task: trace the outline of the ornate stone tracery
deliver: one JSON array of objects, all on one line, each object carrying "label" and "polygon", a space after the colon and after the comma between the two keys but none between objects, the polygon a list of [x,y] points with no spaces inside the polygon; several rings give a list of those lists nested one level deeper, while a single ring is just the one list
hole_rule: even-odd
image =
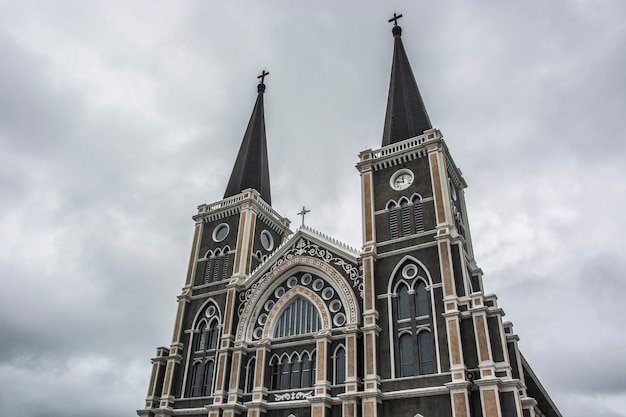
[{"label": "ornate stone tracery", "polygon": [[[355,324],[358,320],[358,305],[348,281],[341,275],[333,265],[339,266],[352,283],[352,287],[362,291],[363,285],[363,279],[358,267],[336,256],[328,250],[301,237],[294,247],[290,249],[279,258],[275,262],[265,274],[249,288],[239,295],[240,304],[238,314],[240,319],[235,340],[243,340],[246,327],[249,323],[255,307],[271,285],[275,283],[276,278],[284,274],[293,267],[300,266],[308,266],[323,273],[331,278],[333,285],[338,286],[346,305],[344,306],[347,317],[347,324]],[[289,277],[285,276],[285,280]]]}]

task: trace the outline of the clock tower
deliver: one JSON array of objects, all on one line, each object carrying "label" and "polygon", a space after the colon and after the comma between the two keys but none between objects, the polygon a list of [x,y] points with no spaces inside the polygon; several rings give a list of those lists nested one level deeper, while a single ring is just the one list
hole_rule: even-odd
[{"label": "clock tower", "polygon": [[[365,361],[363,407],[363,415],[409,415],[409,408],[441,410],[433,415],[504,417],[521,417],[524,408],[522,398],[525,388],[521,380],[514,377],[515,358],[507,352],[507,331],[494,295],[486,296],[482,287],[482,273],[474,259],[464,200],[465,182],[440,132],[432,126],[406,54],[397,20],[400,16],[393,15],[394,50],[387,108],[381,149],[362,151],[357,168],[361,174],[363,225],[364,318],[363,332]],[[380,401],[380,394],[396,390],[406,401]],[[428,400],[416,400],[415,395],[428,386],[434,390]]]}]

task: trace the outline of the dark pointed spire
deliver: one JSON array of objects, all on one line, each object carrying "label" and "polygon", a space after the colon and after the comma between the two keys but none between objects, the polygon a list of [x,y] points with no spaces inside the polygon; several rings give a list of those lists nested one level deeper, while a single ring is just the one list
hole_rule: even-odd
[{"label": "dark pointed spire", "polygon": [[397,24],[397,20],[403,16],[394,13],[394,17],[388,21],[395,23],[392,31],[394,38],[394,51],[387,107],[383,135],[382,147],[423,134],[424,131],[432,128],[431,124],[408,60],[401,38],[402,29]]},{"label": "dark pointed spire", "polygon": [[264,201],[271,205],[271,196],[264,115],[264,107],[263,96],[266,87],[264,83],[264,77],[270,74],[264,70],[258,77],[261,80],[257,87],[258,93],[257,99],[232,171],[231,176],[223,198],[226,198],[240,193],[244,190],[250,188],[257,190],[261,195]]}]

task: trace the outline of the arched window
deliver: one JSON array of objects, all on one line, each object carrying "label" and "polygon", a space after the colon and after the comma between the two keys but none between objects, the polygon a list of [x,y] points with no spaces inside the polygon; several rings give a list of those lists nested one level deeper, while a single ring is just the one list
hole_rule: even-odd
[{"label": "arched window", "polygon": [[400,376],[402,377],[413,376],[415,372],[414,371],[413,344],[412,336],[406,332],[405,334],[401,335],[399,339],[400,368]]},{"label": "arched window", "polygon": [[408,286],[403,283],[398,286],[397,293],[397,314],[398,320],[410,318],[411,315],[410,310],[410,305],[411,301],[408,292]]},{"label": "arched window", "polygon": [[437,330],[437,317],[432,314],[431,295],[428,285],[428,272],[416,262],[411,260],[407,260],[398,265],[389,284],[388,305],[397,315],[397,319],[392,322],[393,326],[392,333],[396,335],[389,341],[391,350],[396,353],[397,365],[393,368],[393,377],[405,377],[418,375],[431,374],[437,372],[437,365],[435,361],[435,348],[433,332]]},{"label": "arched window", "polygon": [[207,329],[207,340],[208,338],[207,349],[209,350],[216,349],[218,344],[219,334],[219,327],[218,322],[217,320],[213,320]]},{"label": "arched window", "polygon": [[206,342],[206,324],[203,320],[199,328],[197,339],[196,347],[196,351],[201,351],[205,350]]},{"label": "arched window", "polygon": [[284,337],[316,332],[320,330],[321,326],[321,319],[317,308],[309,301],[303,298],[298,297],[287,306],[277,321],[274,333],[274,337]]},{"label": "arched window", "polygon": [[341,384],[345,383],[346,367],[346,353],[344,347],[340,346],[335,353],[335,384]]},{"label": "arched window", "polygon": [[279,389],[280,383],[280,364],[277,357],[272,359],[274,360],[270,363],[272,372],[271,377],[270,386],[272,390],[276,390]]},{"label": "arched window", "polygon": [[223,253],[222,270],[221,279],[223,280],[227,278],[228,278],[229,257],[229,248],[230,247],[226,246]]},{"label": "arched window", "polygon": [[290,388],[301,388],[301,362],[295,353],[291,359],[291,377]]},{"label": "arched window", "polygon": [[280,389],[282,390],[291,388],[290,387],[290,379],[291,363],[290,363],[288,358],[284,358],[280,370]]},{"label": "arched window", "polygon": [[204,284],[208,284],[211,280],[213,268],[214,257],[211,252],[208,252],[206,256],[207,258],[205,267],[204,280]]},{"label": "arched window", "polygon": [[193,366],[191,376],[191,381],[189,393],[189,397],[195,397],[200,396],[201,372],[201,362],[196,362]]},{"label": "arched window", "polygon": [[407,236],[411,234],[411,222],[408,203],[408,199],[402,198],[400,202],[401,210],[402,228],[402,232],[403,236]]},{"label": "arched window", "polygon": [[426,330],[418,332],[417,343],[418,341],[419,366],[420,374],[423,375],[428,374],[432,374],[435,372],[434,367],[434,353],[433,340],[431,332]]},{"label": "arched window", "polygon": [[222,249],[217,249],[213,252],[209,251],[206,255],[207,260],[206,260],[204,276],[204,284],[207,284],[211,282],[215,282],[226,279],[228,277],[229,267],[229,256],[230,248],[226,246]]},{"label": "arched window", "polygon": [[392,239],[398,238],[398,226],[396,206],[395,202],[390,202],[387,207],[389,219],[389,238]]},{"label": "arched window", "polygon": [[413,204],[413,209],[415,229],[416,233],[424,231],[423,216],[421,201],[418,196],[414,196],[412,200]]},{"label": "arched window", "polygon": [[301,387],[308,387],[312,386],[311,381],[311,357],[307,354],[302,356],[301,369]]},{"label": "arched window", "polygon": [[214,366],[214,361],[211,360],[205,364],[204,374],[203,379],[203,383],[202,396],[208,396],[212,394],[212,386]]},{"label": "arched window", "polygon": [[418,280],[415,290],[415,306],[416,316],[419,317],[426,316],[430,314],[430,299],[428,293],[426,289],[426,284],[423,280]]},{"label": "arched window", "polygon": [[251,392],[253,391],[254,387],[254,383],[256,364],[256,358],[252,357],[249,361],[246,367],[246,392],[250,393]]},{"label": "arched window", "polygon": [[221,268],[220,270],[221,262],[223,259],[222,253],[220,249],[217,249],[215,252],[214,266],[213,269],[213,279],[211,279],[215,282],[219,280],[220,276]]}]

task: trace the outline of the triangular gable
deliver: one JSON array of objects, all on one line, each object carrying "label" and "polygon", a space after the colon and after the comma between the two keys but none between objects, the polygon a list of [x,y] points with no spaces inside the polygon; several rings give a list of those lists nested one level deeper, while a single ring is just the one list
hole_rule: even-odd
[{"label": "triangular gable", "polygon": [[302,226],[284,242],[261,264],[246,279],[245,286],[250,287],[268,273],[280,265],[286,260],[294,256],[306,256],[318,258],[333,266],[352,283],[355,288],[362,286],[362,273],[360,269],[360,259],[358,251],[332,238],[306,226]]}]

